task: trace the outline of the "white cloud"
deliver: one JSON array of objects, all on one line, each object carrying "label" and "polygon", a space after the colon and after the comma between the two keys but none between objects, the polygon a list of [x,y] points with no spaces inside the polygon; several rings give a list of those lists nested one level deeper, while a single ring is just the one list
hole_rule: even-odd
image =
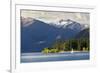
[{"label": "white cloud", "polygon": [[89,24],[89,19],[90,21],[89,17],[89,13],[85,13],[73,12],[58,12],[44,11],[38,11],[26,10],[22,10],[21,12],[21,16],[26,17],[30,17],[42,20],[49,22],[56,22],[62,19],[67,19],[65,20],[70,19],[71,19],[80,23],[85,24]]}]

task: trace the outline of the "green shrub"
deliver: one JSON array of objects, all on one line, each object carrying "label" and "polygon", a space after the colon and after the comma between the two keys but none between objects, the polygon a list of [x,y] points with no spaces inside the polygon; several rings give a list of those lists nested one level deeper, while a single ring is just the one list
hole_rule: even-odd
[{"label": "green shrub", "polygon": [[44,48],[42,51],[42,53],[47,54],[49,53],[49,49],[48,48]]},{"label": "green shrub", "polygon": [[42,51],[42,53],[46,54],[51,53],[56,53],[60,51],[57,49],[52,49],[44,48]]}]

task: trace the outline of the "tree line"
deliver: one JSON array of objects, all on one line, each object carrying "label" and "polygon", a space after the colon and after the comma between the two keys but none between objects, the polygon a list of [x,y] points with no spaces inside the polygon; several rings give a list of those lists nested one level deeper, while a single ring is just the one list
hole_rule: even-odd
[{"label": "tree line", "polygon": [[79,39],[72,39],[64,41],[65,40],[59,40],[61,39],[57,40],[55,41],[57,42],[53,43],[53,44],[51,47],[47,47],[42,50],[43,53],[55,53],[65,51],[71,51],[73,48],[73,51],[89,51],[90,50],[89,43],[89,39],[87,38],[81,38]]}]

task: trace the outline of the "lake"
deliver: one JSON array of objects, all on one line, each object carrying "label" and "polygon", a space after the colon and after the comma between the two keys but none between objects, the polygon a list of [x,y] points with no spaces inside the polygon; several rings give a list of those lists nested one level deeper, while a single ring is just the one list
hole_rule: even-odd
[{"label": "lake", "polygon": [[21,56],[21,63],[30,63],[34,62],[32,63],[37,62],[43,62],[56,61],[66,61],[79,60],[89,60],[90,56],[90,53],[88,52],[72,52],[74,53],[69,52],[59,53],[53,53],[45,54],[38,52],[40,53],[22,53]]}]

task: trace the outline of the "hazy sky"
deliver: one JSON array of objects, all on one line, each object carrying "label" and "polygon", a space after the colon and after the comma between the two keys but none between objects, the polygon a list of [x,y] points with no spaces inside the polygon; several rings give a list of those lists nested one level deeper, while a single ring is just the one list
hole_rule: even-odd
[{"label": "hazy sky", "polygon": [[89,17],[89,13],[85,13],[73,12],[60,12],[46,11],[40,11],[26,10],[21,10],[21,16],[24,17],[29,17],[41,20],[49,22],[57,22],[62,19],[68,20],[66,19],[71,19],[80,23],[85,24],[89,24],[90,18]]}]

